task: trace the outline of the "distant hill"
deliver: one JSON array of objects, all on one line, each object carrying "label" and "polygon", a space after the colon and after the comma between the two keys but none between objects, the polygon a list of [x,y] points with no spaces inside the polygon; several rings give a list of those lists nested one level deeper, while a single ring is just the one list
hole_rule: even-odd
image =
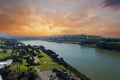
[{"label": "distant hill", "polygon": [[[60,38],[65,37],[63,38],[68,37],[79,37],[84,36],[82,37],[86,36],[90,36],[93,37],[100,38],[100,36],[89,35],[79,34],[73,34],[69,35],[71,34],[62,35],[58,35],[46,36],[22,36],[12,35],[0,32],[0,38],[12,39],[23,40],[45,40],[49,38],[57,38],[62,37]],[[102,37],[106,38],[104,37],[111,38],[117,38],[119,37],[112,37],[102,36]],[[118,38],[120,39],[120,37]]]},{"label": "distant hill", "polygon": [[36,36],[38,37],[30,36],[20,36],[12,35],[0,32],[0,38],[10,39],[23,40],[34,40],[43,38],[45,37]]},{"label": "distant hill", "polygon": [[3,38],[7,38],[8,39],[17,37],[18,36],[6,34],[7,33],[1,33],[0,31],[0,37]]}]

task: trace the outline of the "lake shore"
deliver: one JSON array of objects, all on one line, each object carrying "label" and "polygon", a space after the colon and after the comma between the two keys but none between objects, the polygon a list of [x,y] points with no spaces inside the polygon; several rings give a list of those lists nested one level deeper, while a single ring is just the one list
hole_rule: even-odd
[{"label": "lake shore", "polygon": [[64,60],[63,58],[57,58],[59,57],[55,55],[58,55],[53,51],[49,49],[50,50],[48,50],[44,48],[43,50],[42,48],[43,51],[55,61],[59,64],[64,66],[66,68],[72,72],[78,77],[82,80],[90,80],[90,79],[76,69],[69,64],[65,61]]},{"label": "lake shore", "polygon": [[[2,57],[1,60],[5,60],[9,58],[12,58],[13,60],[13,64],[11,66],[3,68],[0,71],[2,72],[0,72],[3,78],[3,80],[11,78],[12,76],[7,75],[9,76],[7,76],[3,73],[5,69],[6,72],[4,73],[7,73],[7,71],[11,71],[9,73],[12,75],[16,73],[19,73],[15,75],[18,76],[18,77],[14,77],[14,78],[18,78],[20,76],[18,75],[23,74],[20,72],[28,70],[28,73],[30,69],[31,70],[31,68],[29,69],[26,67],[28,66],[26,65],[32,66],[39,65],[39,64],[34,63],[34,61],[33,57],[37,56],[39,57],[42,53],[43,55],[41,56],[44,56],[45,53],[46,55],[45,59],[49,59],[48,58],[52,60],[54,60],[49,64],[52,64],[54,62],[58,64],[58,65],[55,66],[52,68],[49,69],[53,70],[54,68],[55,67],[57,67],[59,66],[59,68],[57,70],[56,74],[58,74],[59,70],[61,72],[67,74],[66,78],[68,79],[73,78],[71,77],[73,76],[68,74],[73,74],[75,78],[74,80],[91,80],[85,76],[76,69],[69,64],[61,58],[58,58],[57,54],[51,50],[48,50],[42,47],[43,46],[37,46],[25,45],[23,46],[17,46],[13,47],[9,56]],[[7,52],[5,53],[1,53],[1,55],[6,54],[7,56]],[[41,62],[41,57],[37,59],[40,59],[40,61],[38,60],[39,62],[37,63]],[[59,65],[60,65],[64,67],[65,68],[60,68],[61,67]],[[64,71],[64,70],[68,70],[66,71],[64,72],[61,71],[63,70]],[[68,71],[69,71],[71,72],[69,73],[65,73]],[[59,73],[60,76],[62,74],[60,73]],[[25,58],[26,60],[27,62],[25,62]],[[64,74],[63,77],[65,77],[65,76]],[[41,65],[39,66],[42,66],[42,63]],[[46,66],[49,67],[51,66]],[[23,67],[22,69],[20,68]],[[33,70],[34,72],[34,67]],[[45,65],[47,65],[46,63]],[[29,53],[31,54],[28,54]],[[31,60],[28,60],[29,59]],[[41,68],[40,69],[41,71]],[[26,64],[27,63],[27,65]]]},{"label": "lake shore", "polygon": [[[120,67],[119,63],[120,59],[120,56],[118,52],[114,52],[112,51],[106,50],[90,47],[83,47],[77,44],[69,44],[49,42],[45,41],[37,40],[28,40],[30,41],[26,40],[28,41],[21,41],[27,45],[30,44],[34,46],[35,45],[44,45],[46,49],[50,49],[55,51],[60,57],[63,57],[65,61],[71,65],[76,68],[76,69],[84,74],[92,80],[115,80],[113,79],[117,80],[120,79],[119,75],[118,75],[120,70],[119,67]],[[108,63],[111,62],[111,64]],[[102,72],[105,71],[104,73]]]}]

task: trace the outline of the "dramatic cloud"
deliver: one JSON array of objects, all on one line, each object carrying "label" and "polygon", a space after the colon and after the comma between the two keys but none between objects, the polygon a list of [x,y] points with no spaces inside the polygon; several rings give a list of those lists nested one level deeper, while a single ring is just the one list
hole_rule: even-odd
[{"label": "dramatic cloud", "polygon": [[104,7],[108,7],[114,10],[116,10],[120,9],[120,0],[104,0],[103,3]]},{"label": "dramatic cloud", "polygon": [[20,33],[22,34],[24,30],[24,26],[28,26],[30,23],[31,17],[34,13],[34,11],[31,6],[27,1],[28,0],[16,0],[18,1],[14,0],[0,0],[0,30],[1,32],[12,33]]},{"label": "dramatic cloud", "polygon": [[[119,36],[120,34],[120,27],[120,16],[118,11],[113,11],[116,13],[109,12],[105,9],[99,7],[99,4],[103,1],[99,2],[100,0],[0,0],[0,32],[1,32],[18,35],[35,36],[51,35],[64,34],[87,34],[100,35]],[[55,1],[59,1],[58,2],[57,5]],[[68,2],[72,3],[73,4],[68,4]],[[104,3],[105,5],[105,0]],[[67,1],[67,5],[66,3]]]}]

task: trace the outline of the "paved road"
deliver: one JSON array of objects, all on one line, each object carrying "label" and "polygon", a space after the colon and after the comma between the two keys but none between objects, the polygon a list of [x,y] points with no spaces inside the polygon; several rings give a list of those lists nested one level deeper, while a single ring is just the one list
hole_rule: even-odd
[{"label": "paved road", "polygon": [[[39,66],[35,66],[35,70],[36,70],[39,77],[43,80],[49,80],[49,76],[52,75],[56,75],[51,71],[53,70],[47,71],[43,71],[45,72],[40,71]],[[36,57],[38,56],[34,57],[35,61],[35,63],[39,62],[39,59]]]},{"label": "paved road", "polygon": [[40,71],[37,66],[35,66],[35,70],[36,70],[39,77],[43,80],[48,80],[48,76],[44,74],[42,74],[44,73]]}]

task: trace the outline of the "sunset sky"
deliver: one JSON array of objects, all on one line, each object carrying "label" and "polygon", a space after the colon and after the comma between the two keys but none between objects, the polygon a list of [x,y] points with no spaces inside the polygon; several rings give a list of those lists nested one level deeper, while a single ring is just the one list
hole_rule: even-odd
[{"label": "sunset sky", "polygon": [[0,0],[0,32],[9,34],[27,36],[41,36],[54,35],[73,34],[88,34],[93,35],[112,36],[120,36],[120,0]]}]

